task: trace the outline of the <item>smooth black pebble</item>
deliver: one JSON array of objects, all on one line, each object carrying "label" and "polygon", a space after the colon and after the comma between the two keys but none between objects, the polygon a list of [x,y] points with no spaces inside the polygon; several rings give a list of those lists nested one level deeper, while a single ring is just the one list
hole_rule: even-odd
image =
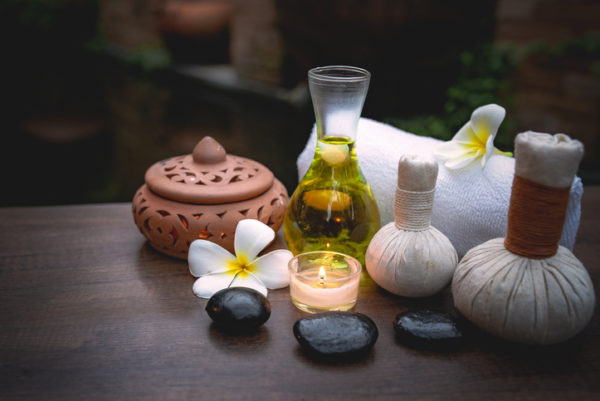
[{"label": "smooth black pebble", "polygon": [[375,343],[378,337],[378,329],[374,322],[368,317],[360,313],[342,312],[326,312],[299,319],[294,325],[293,332],[296,338],[304,350],[320,356],[337,357],[349,357],[361,355],[370,349]]},{"label": "smooth black pebble", "polygon": [[219,328],[237,332],[246,332],[255,330],[267,321],[271,313],[271,309],[269,301],[259,292],[250,288],[240,287],[233,287],[218,291],[210,298],[206,306],[206,310],[208,314]]},{"label": "smooth black pebble", "polygon": [[420,348],[440,350],[447,349],[451,349],[462,343],[463,335],[454,319],[446,313],[428,310],[415,310],[398,314],[394,320],[393,325],[398,339],[409,346]]}]

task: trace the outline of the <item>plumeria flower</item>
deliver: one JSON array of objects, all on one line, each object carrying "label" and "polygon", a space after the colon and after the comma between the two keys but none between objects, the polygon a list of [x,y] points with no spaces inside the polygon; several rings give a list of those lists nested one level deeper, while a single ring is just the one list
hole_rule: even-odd
[{"label": "plumeria flower", "polygon": [[205,240],[196,240],[191,244],[188,255],[189,268],[192,275],[198,277],[193,286],[194,294],[202,298],[209,298],[216,292],[227,287],[246,287],[254,289],[266,296],[269,289],[285,288],[289,283],[288,263],[293,255],[289,250],[276,250],[257,258],[258,253],[274,240],[275,232],[271,228],[258,220],[246,219],[239,222],[236,229],[234,241],[235,256],[225,249],[215,243]]},{"label": "plumeria flower", "polygon": [[451,141],[444,143],[437,148],[434,155],[439,159],[445,162],[445,166],[449,169],[459,169],[481,160],[481,167],[484,168],[487,161],[493,154],[498,154],[508,156],[512,156],[511,152],[503,152],[494,147],[494,139],[506,113],[504,108],[495,104],[490,104],[477,108],[472,114],[471,118],[455,135]]}]

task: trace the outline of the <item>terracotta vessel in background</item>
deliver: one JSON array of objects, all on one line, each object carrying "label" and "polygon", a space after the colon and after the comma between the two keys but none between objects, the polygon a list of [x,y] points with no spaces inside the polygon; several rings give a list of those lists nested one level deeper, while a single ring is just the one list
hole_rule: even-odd
[{"label": "terracotta vessel in background", "polygon": [[233,252],[234,234],[238,221],[249,218],[256,219],[268,225],[276,231],[280,228],[288,203],[288,194],[282,183],[274,177],[273,173],[260,163],[244,158],[227,154],[224,148],[213,138],[206,136],[196,146],[192,154],[170,158],[156,163],[146,171],[145,182],[134,195],[132,209],[135,223],[153,248],[170,256],[186,259],[191,242],[197,239],[210,240]]}]

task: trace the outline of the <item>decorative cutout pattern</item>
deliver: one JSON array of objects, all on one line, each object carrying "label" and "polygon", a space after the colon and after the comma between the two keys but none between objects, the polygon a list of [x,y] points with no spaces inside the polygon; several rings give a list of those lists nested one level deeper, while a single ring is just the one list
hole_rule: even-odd
[{"label": "decorative cutout pattern", "polygon": [[229,167],[224,169],[213,171],[202,171],[192,172],[189,168],[184,165],[186,156],[181,156],[165,160],[159,163],[161,172],[170,180],[179,183],[193,185],[198,185],[221,186],[233,183],[247,181],[255,177],[260,170],[256,167],[254,162],[250,160],[229,155],[233,161],[234,167]]},{"label": "decorative cutout pattern", "polygon": [[[284,187],[278,180],[274,180],[273,185],[267,192],[254,198],[244,201],[213,205],[193,204],[173,201],[153,194],[145,184],[139,189],[133,199],[132,208],[135,222],[140,231],[148,240],[151,246],[161,252],[177,258],[186,259],[191,242],[197,239],[206,239],[216,243],[233,252],[234,235],[237,224],[240,220],[248,218],[257,219],[278,231],[282,224],[289,197]],[[227,174],[232,178],[242,170],[224,172],[222,177],[224,181]],[[171,171],[179,171],[177,165],[167,164],[164,168],[173,167]],[[178,176],[184,177],[185,173]]]},{"label": "decorative cutout pattern", "polygon": [[202,164],[195,162],[192,155],[185,155],[176,157],[158,162],[151,166],[146,173],[146,183],[155,194],[178,201],[199,204],[214,204],[235,202],[256,197],[269,190],[273,184],[274,176],[270,170],[256,161],[233,155],[226,155],[224,161],[213,164]]}]

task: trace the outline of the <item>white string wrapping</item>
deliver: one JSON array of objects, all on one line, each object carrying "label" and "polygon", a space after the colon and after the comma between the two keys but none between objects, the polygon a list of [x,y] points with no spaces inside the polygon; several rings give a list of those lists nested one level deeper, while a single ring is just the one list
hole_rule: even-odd
[{"label": "white string wrapping", "polygon": [[394,206],[395,226],[399,229],[409,231],[424,231],[430,227],[431,216],[434,197],[435,189],[428,191],[421,192],[404,190],[397,187],[396,189]]}]

